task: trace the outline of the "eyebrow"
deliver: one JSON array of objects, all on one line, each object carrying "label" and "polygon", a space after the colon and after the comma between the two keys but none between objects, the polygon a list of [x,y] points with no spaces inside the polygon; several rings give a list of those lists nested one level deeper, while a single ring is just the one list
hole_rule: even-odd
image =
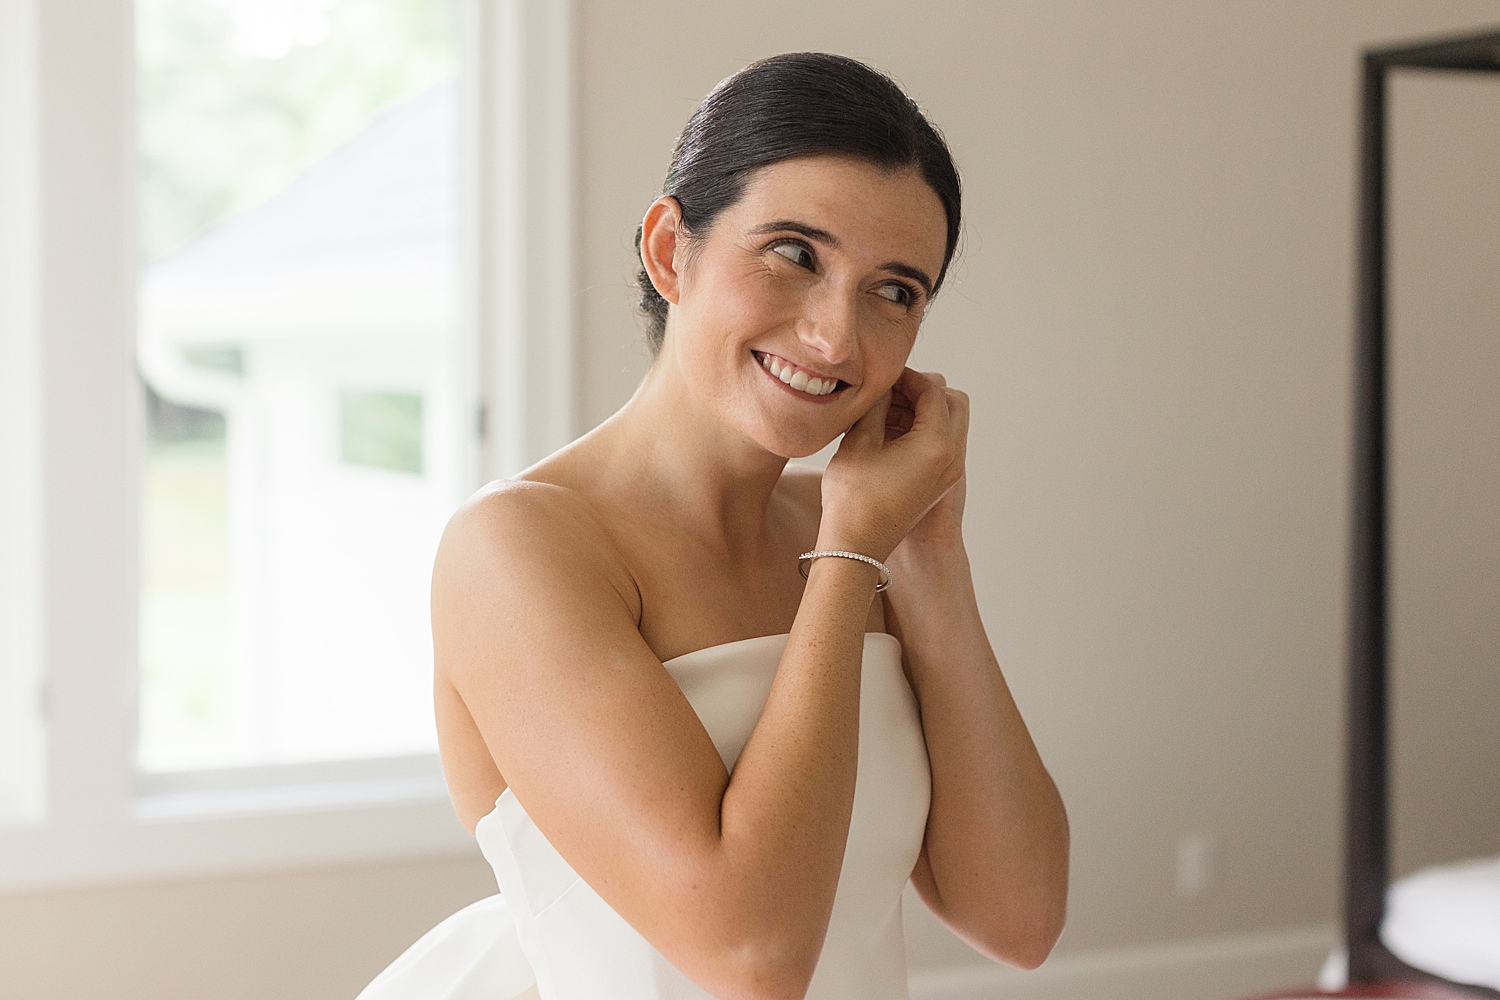
[{"label": "eyebrow", "polygon": [[905,277],[917,282],[923,289],[926,297],[930,299],[933,293],[933,282],[925,272],[920,269],[901,262],[893,261],[881,265],[880,269]]},{"label": "eyebrow", "polygon": [[840,240],[828,231],[789,219],[773,221],[756,226],[750,231],[751,235],[767,235],[777,232],[789,231],[798,233],[816,242],[820,242],[834,249],[840,249],[842,245]]},{"label": "eyebrow", "polygon": [[[778,232],[794,232],[836,250],[842,248],[842,243],[834,234],[822,229],[790,219],[781,219],[759,225],[750,230],[750,235],[768,235]],[[900,261],[891,261],[880,265],[879,269],[907,278],[916,282],[922,287],[927,297],[931,298],[933,291],[933,281],[923,270]]]}]

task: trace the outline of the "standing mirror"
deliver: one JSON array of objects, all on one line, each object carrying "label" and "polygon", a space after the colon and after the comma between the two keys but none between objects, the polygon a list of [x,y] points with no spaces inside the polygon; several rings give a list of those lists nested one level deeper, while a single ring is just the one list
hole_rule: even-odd
[{"label": "standing mirror", "polygon": [[1487,941],[1483,929],[1500,919],[1500,604],[1500,274],[1500,31],[1370,51],[1364,56],[1350,613],[1345,919],[1351,985],[1394,980],[1420,983],[1434,995],[1500,997],[1500,935]]}]

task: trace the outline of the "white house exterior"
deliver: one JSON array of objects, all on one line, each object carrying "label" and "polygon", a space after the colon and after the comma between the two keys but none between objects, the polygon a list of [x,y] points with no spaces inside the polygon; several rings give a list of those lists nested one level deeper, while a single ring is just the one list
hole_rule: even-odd
[{"label": "white house exterior", "polygon": [[[236,742],[247,761],[272,762],[430,751],[433,745],[427,593],[433,551],[446,518],[467,493],[474,412],[460,331],[459,169],[457,87],[449,82],[393,110],[259,207],[219,224],[143,275],[138,356],[144,378],[159,395],[174,403],[221,412],[226,419]],[[386,394],[419,413],[420,435],[415,466],[386,468],[344,460],[341,401],[362,393]],[[238,360],[236,365],[195,365],[207,352]]]}]

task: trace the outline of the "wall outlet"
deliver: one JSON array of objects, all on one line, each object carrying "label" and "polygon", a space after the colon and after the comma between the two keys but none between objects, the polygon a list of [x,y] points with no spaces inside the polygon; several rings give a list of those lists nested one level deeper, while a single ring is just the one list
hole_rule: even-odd
[{"label": "wall outlet", "polygon": [[1203,832],[1184,833],[1178,840],[1176,854],[1176,875],[1175,884],[1176,894],[1181,898],[1189,899],[1202,897],[1212,889],[1216,880],[1218,863],[1216,842],[1210,834]]}]

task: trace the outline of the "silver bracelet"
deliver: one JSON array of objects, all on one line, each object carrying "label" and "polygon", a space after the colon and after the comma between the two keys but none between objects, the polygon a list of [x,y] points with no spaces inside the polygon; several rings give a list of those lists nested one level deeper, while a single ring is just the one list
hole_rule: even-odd
[{"label": "silver bracelet", "polygon": [[891,581],[891,574],[889,568],[881,562],[869,556],[854,552],[842,550],[813,550],[800,555],[798,561],[798,569],[804,579],[808,578],[808,564],[815,559],[825,557],[838,557],[862,562],[875,567],[880,575],[875,591],[879,593],[887,589]]}]

